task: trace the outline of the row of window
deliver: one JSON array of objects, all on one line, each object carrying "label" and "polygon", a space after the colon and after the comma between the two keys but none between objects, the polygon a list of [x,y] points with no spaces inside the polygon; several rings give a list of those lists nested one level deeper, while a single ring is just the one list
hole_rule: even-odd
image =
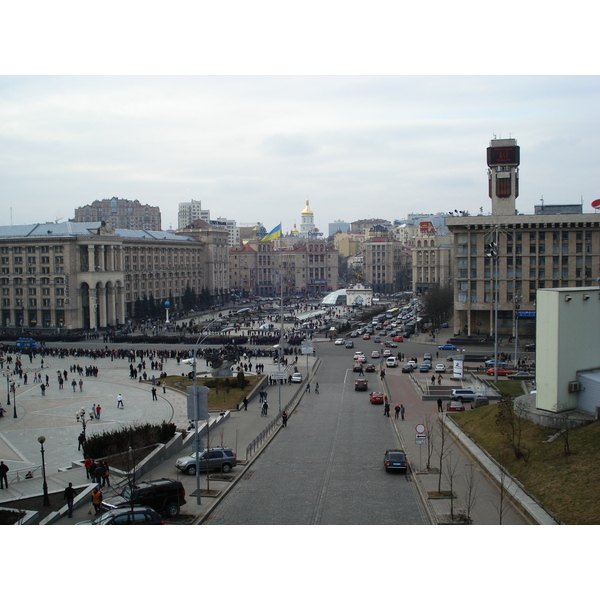
[{"label": "row of window", "polygon": [[16,255],[25,253],[30,254],[34,254],[38,252],[42,254],[46,254],[50,252],[51,248],[56,254],[64,253],[64,246],[60,245],[51,247],[49,246],[28,246],[24,247],[20,246],[2,246],[0,249],[0,254],[7,254],[12,253]]},{"label": "row of window", "polygon": [[[25,299],[21,298],[16,298],[14,301],[14,307],[23,307],[26,305],[30,308],[35,308],[38,306],[38,302],[37,298],[30,298],[27,300],[27,304],[25,304]],[[53,301],[49,298],[43,298],[41,301],[40,306],[45,307],[52,307]],[[66,302],[64,298],[56,298],[54,301],[54,305],[57,307],[64,307]],[[11,300],[8,298],[2,298],[2,308],[11,308]]]}]

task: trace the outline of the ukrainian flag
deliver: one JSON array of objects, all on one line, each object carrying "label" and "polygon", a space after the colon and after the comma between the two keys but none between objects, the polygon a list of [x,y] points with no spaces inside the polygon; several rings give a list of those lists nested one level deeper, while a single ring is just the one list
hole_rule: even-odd
[{"label": "ukrainian flag", "polygon": [[281,223],[275,227],[270,233],[260,240],[263,242],[268,241],[270,241],[276,239],[282,236],[281,231]]}]

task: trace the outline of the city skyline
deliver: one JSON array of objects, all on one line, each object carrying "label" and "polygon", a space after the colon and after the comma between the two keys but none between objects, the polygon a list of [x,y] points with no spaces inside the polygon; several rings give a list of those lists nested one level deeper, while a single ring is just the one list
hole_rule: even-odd
[{"label": "city skyline", "polygon": [[75,209],[101,198],[122,197],[161,208],[163,229],[176,228],[178,203],[198,200],[214,219],[221,217],[242,223],[263,222],[268,230],[281,221],[284,233],[299,224],[301,212],[308,198],[318,230],[327,233],[328,223],[373,218],[400,219],[409,214],[460,211],[488,214],[486,147],[493,138],[515,138],[521,149],[519,212],[532,214],[535,204],[583,204],[583,212],[593,212],[591,202],[600,196],[591,131],[597,128],[600,78],[593,76],[494,76],[206,77],[0,77],[3,162],[0,191],[5,209],[0,221],[4,225],[73,219]]}]

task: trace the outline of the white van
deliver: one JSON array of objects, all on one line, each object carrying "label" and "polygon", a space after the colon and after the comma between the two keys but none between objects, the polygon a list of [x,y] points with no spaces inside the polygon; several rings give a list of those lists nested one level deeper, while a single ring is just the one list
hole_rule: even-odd
[{"label": "white van", "polygon": [[397,367],[398,365],[398,361],[396,357],[391,356],[386,359],[386,366],[389,367]]}]

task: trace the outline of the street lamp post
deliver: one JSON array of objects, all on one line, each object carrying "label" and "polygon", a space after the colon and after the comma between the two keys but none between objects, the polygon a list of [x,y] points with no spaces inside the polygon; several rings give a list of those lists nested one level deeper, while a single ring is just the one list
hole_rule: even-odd
[{"label": "street lamp post", "polygon": [[7,406],[11,405],[10,398],[10,370],[7,366],[6,375],[5,373],[6,378],[7,388]]},{"label": "street lamp post", "polygon": [[497,227],[494,231],[494,240],[487,244],[486,243],[485,252],[486,256],[490,258],[493,266],[493,282],[494,304],[494,379],[494,383],[498,383],[498,302],[499,298],[498,281],[498,231]]},{"label": "street lamp post", "polygon": [[43,483],[43,506],[50,506],[50,501],[48,493],[48,489],[46,477],[45,462],[44,453],[45,455],[44,447],[44,443],[46,440],[44,436],[41,436],[37,439],[41,446],[42,463]]},{"label": "street lamp post", "polygon": [[518,311],[520,307],[521,295],[516,294],[514,298],[515,304],[515,333],[514,337],[515,341],[515,345],[513,363],[514,367],[518,369],[517,367],[518,359]]},{"label": "street lamp post", "polygon": [[[215,322],[223,320],[218,316],[202,329],[194,347],[192,356],[193,374],[193,394],[195,434],[194,440],[195,452],[196,474],[196,499],[197,505],[201,505],[200,480],[199,457],[199,438],[198,423],[199,419],[198,406],[197,366],[197,351],[199,346],[210,334],[210,328]],[[234,313],[236,315],[251,310],[248,308],[243,308]],[[207,328],[209,333],[202,335]]]},{"label": "street lamp post", "polygon": [[11,388],[13,395],[13,418],[17,418],[16,396],[16,385],[14,381],[12,381],[11,384]]},{"label": "street lamp post", "polygon": [[169,318],[169,312],[170,302],[165,300],[164,305],[166,312],[166,317],[165,324],[167,324],[168,325],[170,323]]}]

